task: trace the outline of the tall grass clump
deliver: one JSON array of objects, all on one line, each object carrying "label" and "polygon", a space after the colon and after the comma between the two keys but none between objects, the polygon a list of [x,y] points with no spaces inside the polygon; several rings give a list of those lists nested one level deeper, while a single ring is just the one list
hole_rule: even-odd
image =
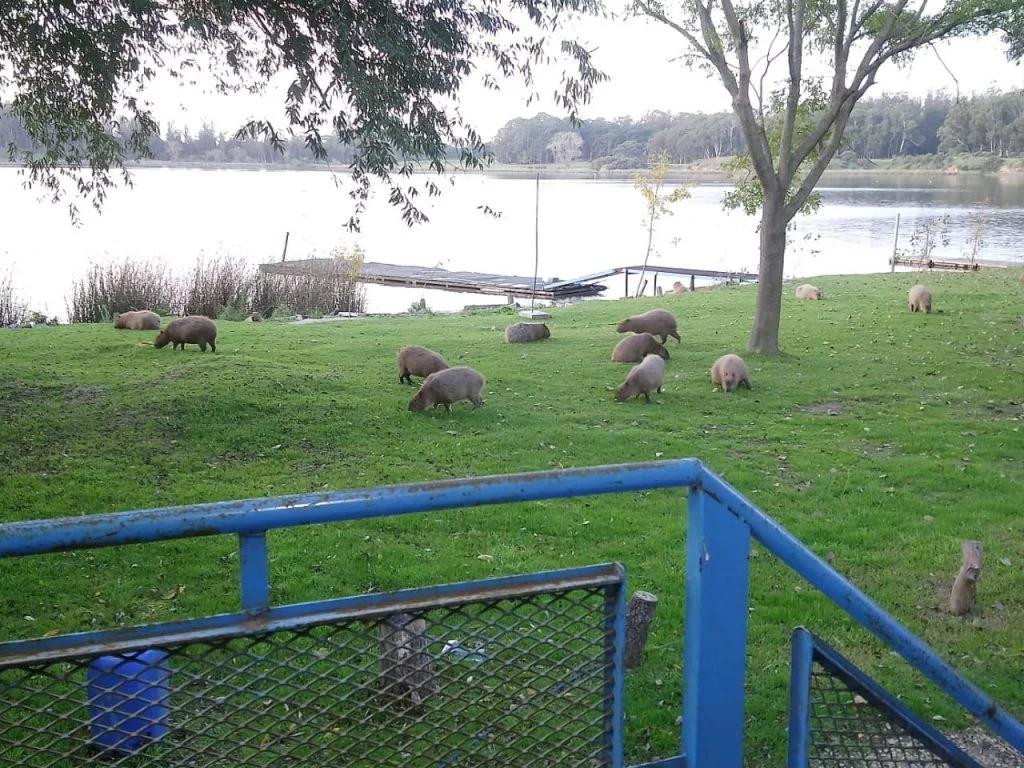
[{"label": "tall grass clump", "polygon": [[179,311],[185,315],[202,315],[213,318],[224,315],[226,319],[242,319],[249,308],[251,291],[254,280],[254,268],[243,259],[224,256],[210,259],[201,257],[181,280],[179,292]]},{"label": "tall grass clump", "polygon": [[26,315],[26,306],[18,298],[10,274],[0,275],[0,327],[16,324],[22,322]]},{"label": "tall grass clump", "polygon": [[69,323],[90,323],[108,321],[114,314],[133,310],[148,309],[166,313],[174,307],[176,289],[175,282],[166,265],[157,261],[127,259],[121,262],[103,265],[93,264],[82,278],[73,281],[70,295],[65,299]]},{"label": "tall grass clump", "polygon": [[330,259],[311,262],[307,272],[295,275],[259,275],[260,291],[260,300],[270,302],[256,307],[267,314],[266,309],[286,305],[299,314],[310,316],[335,314],[339,312],[363,312],[365,305],[365,290],[357,281],[363,258],[362,251],[357,248],[350,253],[342,249],[335,249]]}]

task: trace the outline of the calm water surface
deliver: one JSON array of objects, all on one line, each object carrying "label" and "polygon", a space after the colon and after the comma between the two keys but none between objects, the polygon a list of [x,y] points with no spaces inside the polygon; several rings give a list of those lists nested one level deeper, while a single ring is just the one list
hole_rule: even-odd
[{"label": "calm water surface", "polygon": [[[22,295],[36,308],[61,315],[71,281],[92,263],[131,257],[160,259],[183,270],[199,256],[226,254],[258,262],[278,260],[286,230],[291,233],[288,257],[324,256],[337,247],[361,245],[368,260],[531,276],[534,262],[534,180],[493,176],[459,176],[441,197],[424,201],[431,219],[428,224],[407,228],[381,191],[371,200],[360,234],[343,229],[353,204],[345,191],[346,179],[321,172],[169,169],[151,168],[134,170],[134,188],[114,190],[101,213],[83,209],[81,225],[73,226],[64,207],[39,198],[37,193],[23,188],[16,169],[0,170],[0,273],[11,270]],[[1024,256],[1024,175],[914,175],[856,173],[828,175],[820,188],[824,204],[818,213],[797,219],[785,268],[789,277],[885,271],[892,251],[896,213],[902,214],[900,246],[907,249],[916,224],[928,218],[949,217],[949,244],[936,249],[935,257],[961,258],[976,230],[984,234],[983,258],[1020,261]],[[642,199],[628,180],[542,180],[540,190],[540,276],[566,279],[642,261],[647,240]],[[756,220],[741,213],[723,211],[720,201],[728,185],[700,182],[657,228],[655,265],[757,271]],[[369,286],[368,301],[370,311],[402,311],[422,296],[434,310],[454,310],[470,303],[497,303],[501,298]],[[608,296],[622,295],[621,283],[610,282]],[[484,204],[502,212],[498,219],[480,211]]]}]

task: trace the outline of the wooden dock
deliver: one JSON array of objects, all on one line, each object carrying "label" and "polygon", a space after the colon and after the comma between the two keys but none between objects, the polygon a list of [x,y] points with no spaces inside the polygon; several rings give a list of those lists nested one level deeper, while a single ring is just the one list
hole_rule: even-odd
[{"label": "wooden dock", "polygon": [[[546,300],[562,300],[598,296],[608,288],[597,281],[624,273],[628,292],[629,275],[638,274],[644,269],[640,266],[620,267],[570,280],[550,279],[538,279],[535,287],[533,277],[513,276],[467,271],[453,271],[437,268],[400,265],[376,262],[363,262],[358,268],[357,278],[359,282],[406,288],[423,288],[456,292],[506,296],[510,299],[535,297]],[[680,267],[648,266],[646,273],[653,277],[656,288],[658,274],[686,275],[690,277],[691,289],[695,278],[713,279],[731,282],[755,281],[757,274],[696,269]],[[333,268],[334,259],[315,258],[261,264],[259,268],[265,274],[292,276],[300,276],[317,272],[329,266]]]},{"label": "wooden dock", "polygon": [[1011,262],[988,260],[960,261],[955,260],[921,259],[909,258],[901,256],[895,256],[890,259],[890,265],[894,271],[897,266],[904,266],[916,269],[922,269],[952,271],[978,271],[982,268],[1007,268],[1013,266]]}]

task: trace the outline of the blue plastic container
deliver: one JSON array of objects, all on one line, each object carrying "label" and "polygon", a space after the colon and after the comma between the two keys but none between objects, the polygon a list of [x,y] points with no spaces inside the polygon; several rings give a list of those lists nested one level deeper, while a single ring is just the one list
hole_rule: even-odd
[{"label": "blue plastic container", "polygon": [[131,755],[166,735],[169,729],[170,668],[166,652],[153,649],[122,655],[97,657],[91,661],[87,673],[87,681],[91,728],[91,744],[98,749]]}]

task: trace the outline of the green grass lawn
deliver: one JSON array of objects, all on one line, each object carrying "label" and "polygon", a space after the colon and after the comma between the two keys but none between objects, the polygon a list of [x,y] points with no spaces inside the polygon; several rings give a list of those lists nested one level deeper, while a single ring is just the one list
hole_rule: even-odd
[{"label": "green grass lawn", "polygon": [[[138,346],[155,335],[90,325],[0,333],[0,521],[83,515],[137,508],[473,475],[698,456],[840,570],[1016,714],[1024,717],[1024,293],[1018,273],[991,271],[973,275],[928,274],[937,312],[927,316],[907,312],[906,293],[916,274],[821,278],[825,302],[797,302],[787,287],[782,320],[783,357],[749,359],[754,390],[725,395],[712,390],[708,371],[716,356],[745,348],[756,289],[743,286],[655,300],[595,301],[553,311],[551,340],[524,346],[503,343],[507,314],[362,319],[317,325],[219,323],[218,354]],[[685,503],[678,491],[541,502],[271,533],[272,600],[283,603],[616,560],[629,569],[630,588],[654,591],[661,601],[645,665],[629,680],[628,754],[634,760],[672,754],[677,740],[681,676]],[[193,616],[238,609],[236,540],[217,537],[0,562],[0,640]],[[945,698],[758,546],[752,563],[748,671],[748,763],[783,763],[790,630],[807,624],[930,718],[938,714],[950,730],[968,724]],[[613,402],[613,391],[630,367],[609,362],[617,319],[656,306],[670,307],[679,319],[683,345],[671,343],[665,392],[651,404]],[[486,407],[412,414],[406,408],[414,390],[397,382],[395,351],[408,343],[423,344],[484,373],[488,381]],[[965,537],[983,541],[985,562],[975,614],[959,619],[942,611]]]}]

